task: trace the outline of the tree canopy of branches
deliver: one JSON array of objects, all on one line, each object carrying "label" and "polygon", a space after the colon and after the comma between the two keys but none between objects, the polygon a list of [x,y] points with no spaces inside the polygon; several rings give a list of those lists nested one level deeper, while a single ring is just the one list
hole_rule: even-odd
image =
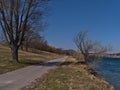
[{"label": "tree canopy of branches", "polygon": [[88,39],[87,36],[87,31],[82,31],[78,33],[74,40],[74,42],[77,47],[83,56],[86,64],[90,59],[90,57],[91,55],[95,57],[99,57],[104,55],[109,49],[110,51],[110,47],[108,46],[103,46],[98,42],[93,41]]},{"label": "tree canopy of branches", "polygon": [[47,44],[47,42],[44,38],[44,37],[39,34],[39,32],[35,32],[32,30],[28,30],[30,31],[26,31],[28,32],[26,33],[23,41],[22,46],[24,46],[26,51],[28,51],[28,48],[41,49],[41,47],[45,44]]},{"label": "tree canopy of branches", "polygon": [[2,29],[6,40],[11,49],[12,55],[13,60],[17,60],[15,61],[19,62],[18,59],[18,50],[24,38],[25,34],[27,30],[27,26],[29,26],[29,25],[33,27],[35,26],[33,25],[37,25],[35,27],[39,26],[39,20],[43,14],[44,12],[44,4],[48,2],[50,0],[0,0],[0,25]]}]

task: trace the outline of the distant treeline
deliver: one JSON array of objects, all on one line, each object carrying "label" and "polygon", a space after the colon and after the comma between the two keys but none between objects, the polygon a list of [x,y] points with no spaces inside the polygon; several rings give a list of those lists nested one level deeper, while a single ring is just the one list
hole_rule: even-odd
[{"label": "distant treeline", "polygon": [[[65,50],[61,48],[57,48],[49,45],[45,39],[44,38],[44,37],[37,33],[31,32],[31,34],[29,33],[28,32],[26,36],[25,34],[25,37],[20,48],[22,50],[27,51],[31,51],[37,53],[38,50],[50,52],[58,54],[71,55],[73,56],[74,55],[77,53],[76,51],[71,49],[67,50]],[[7,42],[5,40],[1,40],[1,42],[0,43],[4,45],[7,45]]]}]

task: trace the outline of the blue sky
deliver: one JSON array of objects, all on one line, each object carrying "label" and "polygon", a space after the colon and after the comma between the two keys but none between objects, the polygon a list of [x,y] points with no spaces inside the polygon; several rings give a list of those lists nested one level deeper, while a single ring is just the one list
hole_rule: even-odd
[{"label": "blue sky", "polygon": [[54,1],[50,4],[52,9],[52,13],[50,17],[48,19],[49,27],[48,25],[47,30],[44,31],[43,34],[50,45],[55,46],[60,48],[69,49],[77,49],[74,43],[73,44],[73,40],[77,33],[82,30],[89,30],[88,36],[90,39],[99,41],[104,45],[106,45],[111,44],[116,52],[120,51],[120,11],[120,0],[52,0]]}]

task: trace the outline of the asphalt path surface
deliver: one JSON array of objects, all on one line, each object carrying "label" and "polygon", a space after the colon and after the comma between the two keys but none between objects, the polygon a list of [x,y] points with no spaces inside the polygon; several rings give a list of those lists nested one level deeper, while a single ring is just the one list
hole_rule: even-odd
[{"label": "asphalt path surface", "polygon": [[20,69],[10,72],[0,75],[0,90],[19,90],[24,87],[28,85],[33,81],[36,79],[41,77],[51,69],[53,69],[60,65],[67,57],[67,56],[62,58],[51,60],[49,61],[41,64],[29,66],[24,68]]}]

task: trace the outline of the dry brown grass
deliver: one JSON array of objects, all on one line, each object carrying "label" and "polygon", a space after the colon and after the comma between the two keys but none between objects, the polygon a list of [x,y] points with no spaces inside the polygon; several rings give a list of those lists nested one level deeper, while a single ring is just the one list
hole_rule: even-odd
[{"label": "dry brown grass", "polygon": [[37,87],[33,89],[28,89],[31,90],[113,90],[113,88],[107,84],[104,80],[98,78],[93,75],[89,74],[86,70],[87,66],[82,64],[75,64],[78,62],[73,58],[69,57],[66,61],[65,63],[64,63],[57,69],[46,78],[42,83],[43,84],[36,84],[38,85]]},{"label": "dry brown grass", "polygon": [[16,69],[24,67],[30,65],[39,63],[49,60],[61,57],[60,55],[47,52],[40,51],[42,52],[38,54],[35,53],[27,52],[19,50],[19,59],[20,63],[16,63],[16,62],[12,60],[11,56],[11,52],[10,48],[3,46],[0,45],[0,74],[8,72]]}]

